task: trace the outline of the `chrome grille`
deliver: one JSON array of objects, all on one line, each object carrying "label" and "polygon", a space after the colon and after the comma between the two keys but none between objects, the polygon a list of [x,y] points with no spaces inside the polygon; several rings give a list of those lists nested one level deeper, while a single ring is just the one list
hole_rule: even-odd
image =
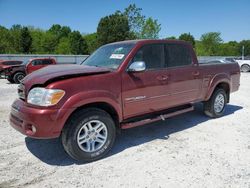
[{"label": "chrome grille", "polygon": [[18,95],[20,99],[24,99],[25,101],[25,88],[24,83],[23,85],[22,83],[18,85]]}]

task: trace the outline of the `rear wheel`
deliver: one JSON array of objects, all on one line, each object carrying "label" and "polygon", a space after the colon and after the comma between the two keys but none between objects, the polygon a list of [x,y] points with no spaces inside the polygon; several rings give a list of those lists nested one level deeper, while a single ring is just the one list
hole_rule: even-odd
[{"label": "rear wheel", "polygon": [[108,113],[100,109],[94,108],[89,108],[80,111],[74,114],[69,120],[66,124],[62,132],[62,138],[61,136],[63,146],[66,152],[73,158],[80,161],[92,161],[97,160],[101,158],[109,152],[113,145],[115,140],[116,134],[116,129],[114,121]]},{"label": "rear wheel", "polygon": [[19,84],[21,81],[25,76],[26,75],[22,72],[18,72],[14,74],[13,79],[15,83]]},{"label": "rear wheel", "polygon": [[244,72],[249,72],[250,70],[250,66],[246,64],[245,64],[241,66],[241,71]]},{"label": "rear wheel", "polygon": [[208,116],[213,118],[217,118],[222,116],[225,110],[225,106],[227,101],[227,97],[226,93],[224,89],[216,89],[208,101],[204,102],[204,113]]}]

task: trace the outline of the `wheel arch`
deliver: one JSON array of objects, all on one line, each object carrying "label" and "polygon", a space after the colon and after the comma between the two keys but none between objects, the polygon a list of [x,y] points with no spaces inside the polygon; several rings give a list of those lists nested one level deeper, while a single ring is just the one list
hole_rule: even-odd
[{"label": "wheel arch", "polygon": [[219,88],[224,89],[227,95],[227,103],[229,102],[230,98],[231,85],[230,84],[230,77],[226,74],[221,74],[216,76],[211,80],[208,92],[205,98],[205,101],[209,100],[212,95],[213,94],[215,90]]},{"label": "wheel arch", "polygon": [[9,76],[13,79],[14,79],[15,75],[19,73],[25,74],[24,75],[25,78],[26,74],[24,71],[22,71],[19,70],[14,72]]},{"label": "wheel arch", "polygon": [[26,75],[27,74],[23,71],[17,70],[19,71],[16,71],[11,74],[12,76],[13,78],[14,76],[14,75],[18,73],[22,73]]},{"label": "wheel arch", "polygon": [[119,124],[120,120],[119,114],[115,108],[116,107],[114,107],[110,104],[106,102],[102,102],[100,101],[101,102],[96,102],[88,103],[78,107],[72,112],[68,118],[69,119],[76,113],[80,111],[81,110],[89,108],[95,108],[100,109],[106,112],[111,116],[114,121],[117,128],[119,128]]}]

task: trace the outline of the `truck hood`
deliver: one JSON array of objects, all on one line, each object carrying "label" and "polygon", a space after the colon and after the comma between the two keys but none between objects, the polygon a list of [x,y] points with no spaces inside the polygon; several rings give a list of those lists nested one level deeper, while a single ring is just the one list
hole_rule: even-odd
[{"label": "truck hood", "polygon": [[107,68],[96,67],[92,66],[74,65],[50,65],[36,71],[26,76],[22,82],[28,90],[34,84],[38,85],[42,85],[50,83],[54,81],[72,78],[74,77],[85,76],[89,75],[102,74],[110,72],[111,70]]},{"label": "truck hood", "polygon": [[0,70],[2,70],[12,68],[21,67],[25,67],[25,65],[0,65]]}]

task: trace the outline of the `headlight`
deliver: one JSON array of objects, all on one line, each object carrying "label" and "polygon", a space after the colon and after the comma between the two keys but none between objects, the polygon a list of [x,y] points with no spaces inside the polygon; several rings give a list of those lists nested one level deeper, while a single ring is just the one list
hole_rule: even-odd
[{"label": "headlight", "polygon": [[57,104],[61,99],[64,96],[65,92],[65,91],[58,89],[49,89],[37,87],[31,90],[28,95],[27,102],[34,105],[43,106],[51,106]]}]

